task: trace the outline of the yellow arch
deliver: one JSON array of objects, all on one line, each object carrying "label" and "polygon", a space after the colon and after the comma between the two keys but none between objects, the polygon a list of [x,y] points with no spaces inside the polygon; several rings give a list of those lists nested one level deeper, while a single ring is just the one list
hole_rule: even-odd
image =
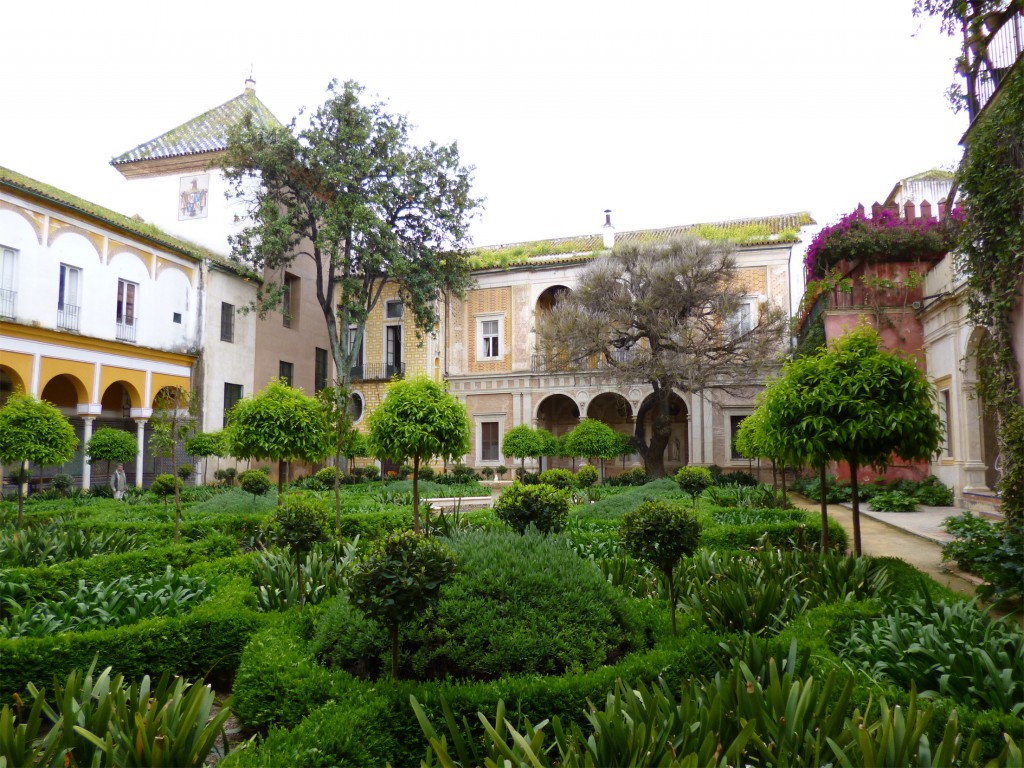
[{"label": "yellow arch", "polygon": [[121,384],[129,396],[132,408],[144,408],[143,392],[145,387],[145,373],[142,371],[113,367],[104,366],[101,371],[100,382],[100,395],[99,402],[101,402],[109,389],[115,384]]},{"label": "yellow arch", "polygon": [[38,242],[42,245],[44,217],[43,216],[20,206],[16,206],[6,201],[0,200],[0,209],[4,210],[8,210],[24,218],[29,224],[34,231]]},{"label": "yellow arch", "polygon": [[66,376],[73,386],[77,396],[78,404],[86,404],[91,402],[89,388],[83,381],[92,381],[93,371],[93,364],[50,358],[43,358],[40,363],[39,392],[41,396],[45,388],[51,381],[59,376]]},{"label": "yellow arch", "polygon": [[57,239],[63,235],[71,233],[77,234],[83,237],[94,249],[98,259],[102,264],[103,242],[103,237],[70,223],[57,219],[51,218],[51,226],[47,244],[51,248]]},{"label": "yellow arch", "polygon": [[28,392],[28,384],[31,380],[32,363],[33,357],[27,354],[3,351],[3,363],[0,367],[11,379],[14,384],[15,389],[21,388],[23,391]]}]

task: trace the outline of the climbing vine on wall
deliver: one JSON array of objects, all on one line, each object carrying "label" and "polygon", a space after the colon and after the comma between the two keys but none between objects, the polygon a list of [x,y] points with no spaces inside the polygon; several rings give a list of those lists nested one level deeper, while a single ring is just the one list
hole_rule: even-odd
[{"label": "climbing vine on wall", "polygon": [[1019,366],[1012,347],[1012,318],[1022,291],[1024,268],[1024,68],[1017,66],[1003,83],[999,95],[978,118],[970,134],[968,148],[957,179],[964,195],[965,219],[959,246],[959,266],[966,275],[970,316],[974,324],[989,329],[989,341],[978,350],[979,394],[998,416],[1002,477],[1000,485],[1003,513],[1019,537],[1024,524],[1024,435],[1012,426],[1022,422]]}]

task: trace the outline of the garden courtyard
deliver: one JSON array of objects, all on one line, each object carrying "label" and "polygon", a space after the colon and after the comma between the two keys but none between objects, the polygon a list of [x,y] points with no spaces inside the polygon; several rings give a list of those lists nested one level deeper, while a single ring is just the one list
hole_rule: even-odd
[{"label": "garden courtyard", "polygon": [[[461,466],[417,481],[420,499],[496,496],[494,508],[423,513],[415,536],[412,480],[371,478],[370,469],[340,478],[336,507],[332,469],[291,483],[280,500],[269,484],[182,487],[177,544],[173,496],[132,489],[120,501],[77,491],[45,491],[26,500],[20,529],[15,500],[1,502],[0,556],[2,600],[0,756],[10,765],[456,765],[1019,765],[1024,717],[1024,639],[1014,618],[995,620],[970,595],[972,584],[953,576],[954,590],[907,564],[917,541],[938,562],[939,546],[861,520],[865,557],[852,557],[842,509],[833,503],[823,552],[818,505],[736,473],[687,472],[649,482],[640,472],[602,482],[594,466],[487,483]],[[947,554],[963,567],[971,565],[961,534]],[[904,484],[901,492],[933,500],[934,484]],[[842,485],[829,484],[829,498],[842,497]],[[814,480],[797,487],[814,496]]]}]

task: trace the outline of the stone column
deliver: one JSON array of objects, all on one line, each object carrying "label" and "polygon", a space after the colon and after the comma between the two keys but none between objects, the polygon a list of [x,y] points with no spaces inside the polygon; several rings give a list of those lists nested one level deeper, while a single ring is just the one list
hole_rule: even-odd
[{"label": "stone column", "polygon": [[135,419],[137,426],[137,438],[138,452],[136,457],[135,478],[135,483],[136,487],[141,489],[143,485],[144,452],[145,446],[145,426],[149,419],[141,418]]},{"label": "stone column", "polygon": [[91,486],[91,464],[88,457],[85,453],[84,450],[92,436],[95,417],[91,416],[83,416],[84,427],[83,440],[82,480],[82,487],[83,491],[88,491]]}]

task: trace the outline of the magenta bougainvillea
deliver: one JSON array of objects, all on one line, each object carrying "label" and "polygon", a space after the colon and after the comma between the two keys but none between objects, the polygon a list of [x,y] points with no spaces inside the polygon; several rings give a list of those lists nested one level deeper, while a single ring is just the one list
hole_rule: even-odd
[{"label": "magenta bougainvillea", "polygon": [[843,217],[836,223],[824,228],[812,239],[805,256],[805,267],[808,275],[815,278],[824,277],[834,265],[843,260],[876,262],[881,261],[912,261],[925,257],[941,256],[953,248],[962,220],[961,210],[957,207],[943,220],[933,218],[908,220],[899,217],[893,210],[886,209],[873,218],[866,217],[862,208]]}]

